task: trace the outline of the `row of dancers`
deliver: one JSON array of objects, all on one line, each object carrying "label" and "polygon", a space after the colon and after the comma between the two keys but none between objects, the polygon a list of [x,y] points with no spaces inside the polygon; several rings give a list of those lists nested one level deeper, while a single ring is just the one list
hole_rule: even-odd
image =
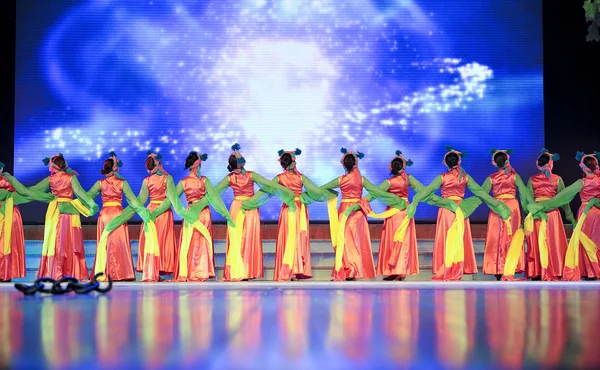
[{"label": "row of dancers", "polygon": [[[460,280],[464,274],[478,273],[468,216],[484,201],[490,208],[485,245],[483,272],[503,280],[515,280],[515,274],[525,272],[526,277],[537,281],[596,279],[600,273],[598,266],[600,231],[595,225],[600,219],[600,171],[597,153],[587,154],[578,152],[576,157],[585,176],[568,187],[551,169],[559,156],[544,149],[536,162],[539,173],[531,177],[526,185],[510,164],[511,150],[492,150],[492,164],[498,169],[480,186],[462,168],[463,153],[450,147],[442,160],[448,169],[426,186],[405,171],[413,163],[398,150],[389,164],[390,177],[377,187],[360,173],[358,166],[363,154],[342,149],[341,163],[346,173],[321,186],[316,185],[295,166],[300,150],[278,151],[282,172],[270,181],[253,171],[247,171],[239,144],[234,144],[228,162],[229,174],[215,186],[200,172],[207,155],[189,152],[184,166],[191,172],[176,185],[163,167],[160,154],[149,152],[145,164],[148,172],[137,198],[119,171],[122,164],[113,151],[105,161],[101,173],[105,176],[88,191],[83,189],[62,154],[43,159],[51,174],[34,186],[26,187],[8,173],[0,173],[0,280],[5,281],[25,276],[24,235],[18,204],[35,200],[49,203],[45,219],[43,250],[38,276],[59,279],[66,275],[85,280],[89,275],[84,252],[80,216],[92,216],[100,210],[94,199],[101,194],[102,206],[97,223],[97,245],[92,274],[102,272],[117,281],[135,280],[135,270],[142,272],[142,281],[159,281],[162,275],[172,275],[173,281],[203,281],[216,277],[214,261],[210,206],[228,220],[223,281],[245,281],[264,277],[259,208],[275,195],[282,201],[276,245],[274,280],[285,281],[312,278],[311,266],[308,206],[314,202],[327,202],[330,229],[335,258],[331,279],[336,281],[374,278],[381,275],[387,280],[400,280],[419,273],[417,242],[414,217],[419,202],[439,206],[433,252],[433,280]],[[133,264],[127,221],[137,212],[142,219],[137,266]],[[375,268],[367,217],[384,219],[378,260]],[[572,238],[568,243],[559,207],[564,210],[567,220],[575,225]],[[568,204],[578,193],[583,201],[576,220]],[[175,237],[173,210],[184,219],[178,242]],[[230,186],[235,198],[228,210],[220,195]],[[388,206],[383,213],[374,213],[369,205],[375,198]],[[408,201],[409,187],[415,191],[412,201]],[[466,187],[475,195],[465,199]],[[179,200],[184,193],[187,207]],[[123,195],[129,204],[122,206]],[[522,218],[521,207],[528,216]],[[441,196],[434,194],[440,188]]]}]

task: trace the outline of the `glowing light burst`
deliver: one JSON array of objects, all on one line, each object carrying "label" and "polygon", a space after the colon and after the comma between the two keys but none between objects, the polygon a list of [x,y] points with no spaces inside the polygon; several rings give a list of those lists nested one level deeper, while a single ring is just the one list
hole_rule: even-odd
[{"label": "glowing light burst", "polygon": [[[268,176],[279,171],[276,155],[277,149],[303,148],[298,167],[320,184],[340,174],[339,146],[365,151],[371,164],[360,169],[375,181],[384,179],[390,154],[400,147],[414,159],[413,174],[427,174],[427,163],[454,138],[478,147],[482,141],[475,135],[465,137],[464,132],[446,131],[462,112],[482,108],[498,77],[492,58],[475,53],[463,45],[455,23],[445,23],[457,10],[409,0],[386,1],[282,0],[113,1],[103,0],[90,1],[57,11],[66,5],[56,3],[34,6],[23,0],[19,13],[33,20],[60,13],[40,44],[18,44],[18,48],[39,52],[40,68],[17,71],[36,90],[48,94],[47,100],[29,101],[29,95],[17,89],[15,160],[19,163],[18,174],[27,177],[39,172],[39,152],[30,150],[32,146],[44,150],[42,157],[60,151],[67,154],[70,164],[97,163],[112,149],[124,160],[131,184],[136,189],[145,175],[142,159],[149,148],[163,153],[166,168],[180,168],[189,150],[206,151],[210,159],[203,173],[216,182],[222,177],[232,142],[241,143],[250,168]],[[97,171],[78,168],[83,185],[91,185],[97,177]],[[40,32],[18,21],[20,39],[28,41],[27,32]],[[264,210],[264,216],[275,220],[278,206],[275,201]],[[499,121],[489,120],[465,130],[480,130]],[[482,1],[462,0],[460,9],[469,9]],[[518,147],[508,133],[504,142],[492,145]],[[324,208],[314,213],[316,218],[325,218]],[[513,97],[522,92],[518,88],[505,93]],[[502,65],[513,60],[504,55],[500,58]],[[18,59],[18,67],[29,65]],[[178,169],[175,178],[184,174]],[[460,56],[466,49],[468,57]]]}]

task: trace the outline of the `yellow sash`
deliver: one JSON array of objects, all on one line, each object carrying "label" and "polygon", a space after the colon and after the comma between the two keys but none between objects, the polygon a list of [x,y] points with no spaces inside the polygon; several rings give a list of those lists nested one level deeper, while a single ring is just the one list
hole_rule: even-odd
[{"label": "yellow sash", "polygon": [[496,196],[495,199],[516,199],[515,195],[509,194],[503,194]]},{"label": "yellow sash", "polygon": [[[245,214],[245,210],[240,209],[235,219],[236,227],[234,228],[228,227],[229,245],[226,255],[226,265],[229,266],[230,280],[240,280],[244,278],[246,274],[244,263],[241,250],[242,250],[242,241],[244,228]],[[251,197],[243,196],[237,196],[233,199],[241,201],[249,199]]]},{"label": "yellow sash", "polygon": [[[406,231],[411,220],[406,216],[402,221],[398,228],[395,232],[393,242],[402,242],[404,239]],[[371,212],[367,215],[370,217],[380,219],[384,219],[392,217],[401,211],[396,208],[391,208],[381,213],[377,213]],[[408,204],[408,197],[402,197],[406,202]]]},{"label": "yellow sash", "polygon": [[565,267],[574,268],[578,267],[579,257],[579,244],[581,243],[583,246],[587,255],[591,262],[597,263],[598,261],[596,254],[597,247],[593,241],[582,231],[582,227],[587,217],[587,213],[583,212],[581,215],[576,225],[569,243],[565,259]]},{"label": "yellow sash", "polygon": [[[106,228],[102,233],[96,249],[96,257],[94,269],[94,275],[95,275],[101,272],[105,274],[97,279],[99,281],[107,281],[107,275],[106,267],[107,263],[107,249],[108,237],[113,230],[109,232]],[[144,222],[144,230],[143,230],[145,239],[144,254],[151,254],[155,256],[160,256],[160,251],[156,227],[153,221]],[[121,205],[119,202],[108,202],[103,205],[108,206]],[[146,261],[145,256],[138,256],[138,259],[142,259],[142,261]],[[110,204],[115,203],[117,204]]]},{"label": "yellow sash", "polygon": [[[339,271],[341,269],[345,244],[345,226],[349,215],[343,214],[341,219],[336,227],[337,231],[336,240],[334,245],[336,254],[335,261],[335,271]],[[346,198],[341,200],[342,203],[355,203],[360,201],[360,198]],[[338,220],[337,213],[334,208],[333,212],[335,213],[335,219]],[[332,242],[334,240],[332,234]],[[336,204],[337,202],[337,196],[336,199]],[[331,226],[331,219],[330,224]]]},{"label": "yellow sash", "polygon": [[511,276],[515,274],[516,269],[518,262],[523,246],[524,238],[524,234],[523,229],[519,228],[512,237],[511,242],[508,249],[507,254],[506,260],[503,273],[506,276]]},{"label": "yellow sash", "polygon": [[446,238],[446,244],[444,264],[446,268],[450,268],[454,262],[455,263],[464,262],[464,226],[465,220],[463,211],[458,207],[455,214],[455,219],[448,231]]},{"label": "yellow sash", "polygon": [[[71,203],[77,211],[87,217],[89,216],[90,210],[83,205],[79,199],[63,198],[57,198],[49,203],[45,218],[44,236],[44,240],[42,252],[42,256],[54,256],[58,222],[60,213],[58,207],[58,203]],[[71,223],[72,227],[81,228],[79,213],[74,215],[71,215]]]},{"label": "yellow sash", "polygon": [[182,243],[179,258],[179,275],[187,277],[188,275],[188,266],[187,259],[193,233],[194,229],[199,231],[201,235],[205,238],[210,248],[212,248],[212,238],[209,231],[205,225],[199,220],[198,220],[191,224],[185,221],[183,223],[183,228]]},{"label": "yellow sash", "polygon": [[4,234],[3,253],[5,256],[11,254],[11,241],[12,231],[13,217],[14,201],[12,193],[8,193],[8,195],[4,202],[4,215],[0,214],[0,223],[2,226]]},{"label": "yellow sash", "polygon": [[103,203],[103,207],[120,206],[122,206],[122,204],[121,202],[111,201],[112,202],[107,202]]},{"label": "yellow sash", "polygon": [[[306,232],[307,228],[306,209],[304,204],[300,204],[302,205],[293,212],[289,212],[288,217],[288,233],[284,253],[283,260],[283,264],[289,266],[290,270],[294,269],[293,268],[294,258],[297,251],[296,248],[296,232],[297,228],[296,221],[296,213],[300,212],[300,232]],[[299,201],[299,197],[295,197],[294,200]]]},{"label": "yellow sash", "polygon": [[151,199],[150,204],[160,204],[158,205],[163,204],[161,203],[165,200],[152,200]]},{"label": "yellow sash", "polygon": [[538,233],[538,244],[540,259],[540,264],[543,269],[547,269],[548,265],[548,258],[547,235],[547,220],[541,219],[540,229]]}]

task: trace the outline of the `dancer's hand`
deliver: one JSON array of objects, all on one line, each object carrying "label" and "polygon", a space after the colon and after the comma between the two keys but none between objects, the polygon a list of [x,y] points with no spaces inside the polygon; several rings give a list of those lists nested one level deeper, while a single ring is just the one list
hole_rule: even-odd
[{"label": "dancer's hand", "polygon": [[94,204],[90,209],[90,215],[89,215],[90,217],[94,215],[99,212],[99,206],[96,204]]}]

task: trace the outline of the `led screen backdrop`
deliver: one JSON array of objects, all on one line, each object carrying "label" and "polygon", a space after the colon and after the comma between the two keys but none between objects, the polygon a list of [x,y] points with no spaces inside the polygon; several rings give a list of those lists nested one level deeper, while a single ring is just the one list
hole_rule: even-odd
[{"label": "led screen backdrop", "polygon": [[[231,145],[239,141],[248,167],[270,179],[280,172],[277,150],[302,148],[297,168],[320,185],[342,174],[340,146],[366,153],[359,169],[376,184],[388,177],[388,163],[398,148],[415,163],[408,171],[426,184],[445,169],[441,162],[447,144],[468,153],[463,167],[481,183],[491,171],[489,148],[513,148],[511,161],[524,178],[535,171],[533,162],[543,144],[543,83],[541,1],[505,0],[375,1],[299,0],[103,1],[18,1],[17,6],[15,173],[22,182],[31,185],[48,174],[41,158],[61,152],[80,174],[80,181],[86,189],[101,177],[99,171],[108,152],[114,149],[124,163],[122,173],[136,192],[146,174],[144,162],[148,148],[163,154],[165,168],[177,181],[185,175],[184,160],[190,150],[209,153],[202,172],[216,184],[227,174],[226,167]],[[277,220],[280,203],[274,198],[262,209],[262,220]],[[325,205],[310,206],[312,220],[326,220]],[[435,217],[434,207],[419,207],[418,219],[429,220]],[[228,205],[232,197],[229,190],[224,199]],[[43,219],[42,213],[24,217]],[[476,215],[483,220],[485,208]]]}]

